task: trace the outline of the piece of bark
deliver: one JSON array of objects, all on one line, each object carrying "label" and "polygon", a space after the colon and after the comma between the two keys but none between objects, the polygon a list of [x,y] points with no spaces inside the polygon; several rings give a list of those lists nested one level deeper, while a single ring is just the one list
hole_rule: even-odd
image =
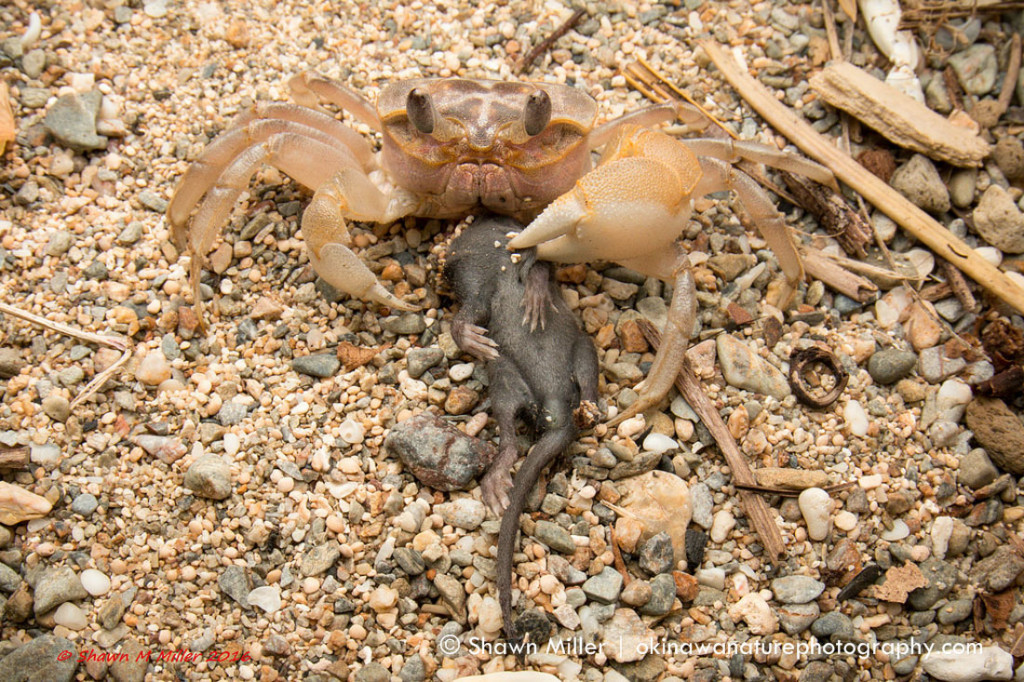
[{"label": "piece of bark", "polygon": [[[773,565],[777,565],[785,550],[783,540],[777,524],[765,500],[749,489],[758,486],[754,474],[717,410],[704,391],[688,360],[684,358],[684,362],[675,380],[676,388],[702,421],[717,443],[731,470],[733,481],[737,484],[740,503],[748,519],[764,546]],[[637,320],[650,345],[657,351],[660,343],[660,334],[647,320]]]},{"label": "piece of bark", "polygon": [[736,63],[717,42],[707,39],[698,42],[707,55],[748,104],[780,132],[811,158],[832,170],[838,179],[844,182],[927,246],[938,256],[948,260],[992,294],[1018,311],[1024,313],[1024,288],[1018,285],[926,213],[868,171],[847,154],[836,148],[834,142],[824,137],[789,108],[779,102],[771,92]]},{"label": "piece of bark", "polygon": [[839,292],[856,301],[865,302],[878,292],[878,287],[869,280],[850,272],[816,249],[806,247],[800,250],[806,274],[821,281],[834,290]]},{"label": "piece of bark", "polygon": [[30,459],[30,450],[28,446],[17,446],[13,447],[0,447],[0,469],[23,469],[28,466]]},{"label": "piece of bark", "polygon": [[789,190],[804,209],[813,214],[830,235],[837,240],[846,253],[862,258],[866,256],[865,245],[873,241],[873,229],[840,195],[829,188],[806,178],[783,171],[779,171]]},{"label": "piece of bark", "polygon": [[991,150],[991,146],[977,135],[964,128],[954,125],[921,103],[902,93],[848,62],[831,64],[809,80],[810,87],[828,103],[852,115],[896,144],[938,160],[962,167],[979,167]]},{"label": "piece of bark", "polygon": [[961,304],[965,311],[972,312],[976,309],[976,301],[962,273],[952,264],[947,261],[940,261],[940,267],[952,292]]}]

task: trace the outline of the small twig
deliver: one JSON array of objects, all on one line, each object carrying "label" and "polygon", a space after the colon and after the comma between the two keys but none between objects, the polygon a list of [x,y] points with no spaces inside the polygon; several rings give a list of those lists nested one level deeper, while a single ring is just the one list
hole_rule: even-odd
[{"label": "small twig", "polygon": [[613,554],[614,565],[616,569],[622,576],[624,585],[629,585],[631,578],[626,567],[613,529],[609,528],[610,539],[610,543]]},{"label": "small twig", "polygon": [[[784,497],[799,497],[802,491],[797,489],[768,486],[740,484],[741,483],[734,483],[734,488],[765,494],[777,495]],[[850,481],[821,488],[831,495],[834,495],[852,487],[857,483]]]},{"label": "small twig", "polygon": [[1016,87],[1021,66],[1022,48],[1021,37],[1019,33],[1013,33],[1011,45],[1011,51],[1004,81],[998,100],[998,107],[1001,114],[1007,110],[1011,102]]},{"label": "small twig", "polygon": [[943,73],[944,82],[953,110],[964,110],[964,105],[961,91],[954,71],[951,66],[947,66]]},{"label": "small twig", "polygon": [[0,313],[5,313],[37,325],[46,329],[86,341],[106,346],[122,352],[122,356],[108,368],[93,378],[71,402],[69,407],[73,409],[101,388],[107,380],[113,376],[131,357],[131,345],[127,340],[117,336],[105,336],[79,330],[64,324],[51,321],[37,315],[27,312],[0,302]]},{"label": "small twig", "polygon": [[813,278],[821,281],[830,288],[852,299],[864,303],[877,293],[878,288],[872,281],[851,272],[818,250],[811,247],[802,247],[800,251],[806,273]]},{"label": "small twig", "polygon": [[14,447],[0,447],[0,469],[22,469],[28,466],[30,459],[30,451],[29,446],[18,446]]},{"label": "small twig", "polygon": [[580,8],[575,11],[562,25],[557,28],[546,38],[540,43],[530,50],[516,68],[516,74],[521,74],[532,66],[533,62],[542,54],[551,48],[553,44],[575,26],[586,13],[586,9]]},{"label": "small twig", "polygon": [[865,245],[872,240],[873,232],[871,225],[849,206],[839,193],[808,179],[783,171],[779,171],[785,183],[804,209],[813,214],[828,233],[838,241],[846,253],[861,258],[866,256]]},{"label": "small twig", "polygon": [[[786,550],[776,522],[765,500],[759,495],[741,487],[758,485],[754,475],[736,442],[731,435],[721,416],[704,391],[688,360],[684,358],[684,362],[675,380],[675,386],[686,401],[694,410],[714,438],[731,470],[733,481],[737,488],[741,504],[751,524],[764,546],[772,563],[777,565]],[[647,341],[656,351],[661,341],[660,334],[649,321],[641,319],[638,324]]]},{"label": "small twig", "polygon": [[950,261],[987,290],[1017,310],[1024,312],[1024,289],[920,209],[838,149],[791,110],[784,106],[759,82],[738,66],[722,47],[712,40],[702,40],[700,44],[725,77],[751,106],[810,157],[829,168],[840,179],[885,213],[908,232],[933,250],[935,254]]},{"label": "small twig", "polygon": [[939,262],[943,273],[946,277],[946,281],[950,287],[953,293],[967,312],[975,311],[976,301],[970,290],[967,282],[962,273],[950,262],[943,260]]}]

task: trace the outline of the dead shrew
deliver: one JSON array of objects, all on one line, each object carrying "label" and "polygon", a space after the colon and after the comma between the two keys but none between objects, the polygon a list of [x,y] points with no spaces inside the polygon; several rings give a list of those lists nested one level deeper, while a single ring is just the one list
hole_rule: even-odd
[{"label": "dead shrew", "polygon": [[[511,582],[513,549],[526,499],[546,466],[578,436],[577,412],[596,412],[598,365],[593,343],[582,331],[563,298],[550,264],[537,260],[534,251],[511,252],[507,250],[508,235],[523,227],[508,217],[479,217],[450,244],[443,275],[461,306],[452,323],[452,335],[460,348],[487,363],[492,410],[500,430],[499,453],[481,482],[485,501],[502,519],[498,540],[497,567],[499,598],[507,638],[515,638],[511,617]],[[540,435],[512,481],[511,468],[520,455],[516,436],[518,420],[522,419]]]}]

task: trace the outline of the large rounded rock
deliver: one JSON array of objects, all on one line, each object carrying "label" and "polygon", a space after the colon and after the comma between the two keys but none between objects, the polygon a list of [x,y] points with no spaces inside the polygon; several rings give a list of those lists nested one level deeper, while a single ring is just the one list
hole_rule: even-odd
[{"label": "large rounded rock", "polygon": [[986,450],[990,458],[996,465],[1009,472],[1017,475],[1024,474],[1024,424],[1018,416],[1010,410],[1002,400],[986,398],[977,398],[966,407],[966,425],[973,431],[975,440]]},{"label": "large rounded rock", "polygon": [[385,441],[385,447],[400,458],[418,480],[436,489],[446,491],[465,489],[475,478],[486,470],[496,453],[492,446],[468,435],[433,414],[423,413],[405,420],[392,428]]},{"label": "large rounded rock", "polygon": [[1024,217],[1008,192],[994,183],[986,190],[973,213],[973,219],[975,230],[985,241],[1004,252],[1013,254],[1024,253]]}]

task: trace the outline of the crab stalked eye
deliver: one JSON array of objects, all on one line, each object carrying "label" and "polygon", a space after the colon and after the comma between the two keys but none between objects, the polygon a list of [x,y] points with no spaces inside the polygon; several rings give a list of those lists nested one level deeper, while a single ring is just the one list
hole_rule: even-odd
[{"label": "crab stalked eye", "polygon": [[429,94],[420,88],[414,88],[409,93],[407,98],[406,109],[407,115],[409,119],[418,131],[425,134],[429,134],[433,132],[435,125],[434,108]]},{"label": "crab stalked eye", "polygon": [[538,134],[546,128],[551,118],[552,105],[549,95],[543,90],[535,90],[527,99],[524,111],[524,125],[525,131],[528,135],[533,136]]}]

